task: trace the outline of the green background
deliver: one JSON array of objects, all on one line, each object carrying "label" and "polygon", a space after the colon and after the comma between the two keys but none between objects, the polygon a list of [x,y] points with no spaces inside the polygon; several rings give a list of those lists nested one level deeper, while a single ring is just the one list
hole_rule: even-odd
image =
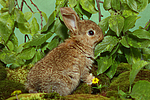
[{"label": "green background", "polygon": [[[40,10],[46,13],[47,17],[49,17],[51,13],[55,10],[55,1],[57,0],[32,0],[38,7]],[[139,16],[141,16],[141,18],[137,20],[135,27],[130,31],[132,31],[138,28],[140,27],[138,26],[140,26],[144,27],[146,23],[150,18],[150,4],[148,4],[147,8],[142,12],[139,13]],[[19,29],[15,29],[15,32],[17,36],[19,44],[23,43],[24,41],[24,34],[18,34],[20,33]],[[102,19],[107,18],[105,17],[109,16],[109,12],[104,10],[103,8],[103,4],[100,4],[101,8],[101,12],[103,16]],[[91,19],[89,20],[91,20],[97,23],[97,24],[99,23],[98,20],[98,13],[93,15],[92,15]],[[31,7],[34,12],[38,12],[36,8],[33,6],[29,0],[26,0],[27,4]],[[40,26],[41,18],[40,20],[40,15],[39,13],[35,13],[37,14],[33,14],[35,15],[31,17],[35,17],[36,17],[38,21],[38,22]],[[28,12],[30,11],[28,7],[24,4],[23,9],[23,14],[24,12]],[[21,1],[23,0],[18,0],[18,4],[21,5]],[[44,26],[46,24],[44,20],[43,23]],[[33,18],[29,19],[31,20]],[[104,0],[100,0],[102,1]]]}]

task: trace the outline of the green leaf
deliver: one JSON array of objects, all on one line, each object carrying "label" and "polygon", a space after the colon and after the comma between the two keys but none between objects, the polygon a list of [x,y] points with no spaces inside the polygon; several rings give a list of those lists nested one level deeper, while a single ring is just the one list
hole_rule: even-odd
[{"label": "green leaf", "polygon": [[113,62],[112,61],[112,57],[109,58],[108,56],[104,57],[99,57],[101,58],[96,60],[98,63],[97,75],[101,74],[107,70],[112,64]]},{"label": "green leaf", "polygon": [[89,18],[89,20],[92,14],[89,12],[88,12],[82,8],[80,4],[78,3],[80,2],[78,2],[74,9],[75,9],[75,10],[81,19],[82,17],[83,19],[83,15],[87,16]]},{"label": "green leaf", "polygon": [[138,18],[137,16],[130,16],[126,18],[125,19],[123,31],[124,33],[129,30],[129,29],[134,27],[135,25],[135,23]]},{"label": "green leaf", "polygon": [[14,15],[15,21],[19,23],[23,23],[27,22],[24,16],[23,12],[22,12],[18,9],[14,9]]},{"label": "green leaf", "polygon": [[129,7],[133,10],[137,12],[141,12],[142,11],[146,8],[148,4],[148,0],[137,0],[139,1],[135,0],[127,0],[127,3]]},{"label": "green leaf", "polygon": [[14,4],[15,0],[8,0],[8,4],[9,12],[10,14],[15,6],[15,4],[14,6],[15,2]]},{"label": "green leaf", "polygon": [[43,58],[44,55],[43,54],[39,49],[35,54],[34,59],[33,57],[32,63],[34,64]]},{"label": "green leaf", "polygon": [[18,40],[15,34],[16,33],[12,33],[10,37],[9,36],[9,40],[13,43],[14,47],[14,49],[12,50],[17,51],[18,44]]},{"label": "green leaf", "polygon": [[111,52],[114,47],[116,46],[119,41],[116,36],[105,36],[102,42],[98,44],[95,48],[95,53],[94,53],[97,58],[100,54],[100,53],[108,51]]},{"label": "green leaf", "polygon": [[93,0],[80,0],[80,2],[79,0],[80,4],[84,10],[85,10],[92,14],[97,13],[97,11],[95,7],[95,1]]},{"label": "green leaf", "polygon": [[42,16],[44,17],[46,24],[48,20],[46,13],[42,12]]},{"label": "green leaf", "polygon": [[145,80],[141,80],[139,81],[133,86],[131,94],[130,94],[132,98],[134,98],[136,100],[150,100],[150,94],[149,96],[150,92],[150,82],[149,82]]},{"label": "green leaf", "polygon": [[130,16],[136,16],[140,13],[135,12],[132,10],[123,10],[122,12],[122,16],[124,16],[126,18]]},{"label": "green leaf", "polygon": [[135,36],[130,35],[127,37],[127,41],[129,45],[135,48],[144,48],[149,46],[150,42],[150,40],[140,39],[135,37]]},{"label": "green leaf", "polygon": [[121,38],[120,42],[124,47],[129,48],[130,48],[130,47],[127,42],[127,37],[126,36],[122,36],[122,40]]},{"label": "green leaf", "polygon": [[56,15],[56,11],[54,11],[50,16],[48,19],[48,20],[45,26],[43,27],[42,32],[43,32],[47,31],[50,25],[52,25],[52,24],[55,20]]},{"label": "green leaf", "polygon": [[27,42],[24,46],[24,48],[27,48],[31,46],[39,46],[45,42],[47,42],[45,41],[51,37],[53,33],[49,32],[46,34],[41,34],[34,36],[34,37],[31,41]]},{"label": "green leaf", "polygon": [[22,23],[18,23],[18,27],[21,33],[26,34],[30,34],[30,26],[29,22],[26,22]]},{"label": "green leaf", "polygon": [[39,25],[36,18],[34,17],[31,22],[30,24],[31,34],[32,36],[37,33],[38,33],[39,29]]},{"label": "green leaf", "polygon": [[55,32],[58,36],[64,40],[64,39],[68,38],[68,36],[67,31],[68,31],[67,27],[63,24],[61,22],[59,19],[56,19],[54,26],[55,30]]},{"label": "green leaf", "polygon": [[149,39],[150,41],[150,33],[144,29],[138,29],[133,32],[131,34],[141,39]]},{"label": "green leaf", "polygon": [[100,21],[98,25],[99,25],[103,32],[104,35],[105,32],[105,30],[106,32],[109,26],[108,21],[110,17],[108,17],[106,18],[101,21]]},{"label": "green leaf", "polygon": [[116,10],[120,10],[120,0],[109,0],[111,1],[111,5],[113,9],[114,8]]},{"label": "green leaf", "polygon": [[24,14],[24,18],[28,21],[32,16],[32,12],[25,12]]},{"label": "green leaf", "polygon": [[36,52],[36,49],[34,47],[30,47],[30,48],[25,49],[17,56],[22,59],[29,60],[33,58]]},{"label": "green leaf", "polygon": [[136,62],[141,60],[141,53],[139,49],[130,47],[130,49],[124,49],[125,56],[128,62],[128,63],[132,65],[132,64],[136,63]]},{"label": "green leaf", "polygon": [[117,62],[113,62],[112,66],[110,68],[106,73],[107,76],[111,79],[112,79],[116,72],[118,65],[118,63]]},{"label": "green leaf", "polygon": [[3,7],[4,9],[6,6],[6,1],[4,0],[0,0],[0,3]]},{"label": "green leaf", "polygon": [[69,0],[69,5],[72,9],[73,8],[77,5],[77,1],[75,0]]},{"label": "green leaf", "polygon": [[2,37],[2,38],[6,43],[7,41],[8,40],[10,36],[13,31],[14,25],[14,21],[12,17],[7,13],[3,13],[5,14],[1,14],[0,17],[0,37]]},{"label": "green leaf", "polygon": [[10,41],[8,41],[7,44],[6,44],[10,51],[13,51],[14,50],[14,46],[12,42]]},{"label": "green leaf", "polygon": [[142,68],[149,63],[145,62],[147,61],[141,60],[139,61],[138,61],[135,63],[133,63],[131,72],[130,73],[129,79],[130,83],[130,87],[134,81],[135,78],[138,73],[141,69]]},{"label": "green leaf", "polygon": [[2,52],[0,55],[0,60],[6,64],[10,64],[15,62],[15,59],[16,57],[14,52],[7,52],[9,53]]},{"label": "green leaf", "polygon": [[110,29],[114,31],[115,33],[116,31],[116,35],[119,37],[122,30],[124,26],[124,18],[122,16],[118,15],[114,15],[110,17],[109,21],[109,25]]},{"label": "green leaf", "polygon": [[50,51],[51,50],[56,47],[58,46],[59,42],[59,38],[55,37],[50,43],[48,43],[47,47]]},{"label": "green leaf", "polygon": [[113,0],[104,0],[103,6],[105,10],[107,10],[111,8],[111,1]]}]

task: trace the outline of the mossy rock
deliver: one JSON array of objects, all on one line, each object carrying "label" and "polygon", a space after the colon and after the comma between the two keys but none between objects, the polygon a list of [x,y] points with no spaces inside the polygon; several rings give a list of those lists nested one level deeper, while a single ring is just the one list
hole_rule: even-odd
[{"label": "mossy rock", "polygon": [[[126,71],[126,72],[121,73],[118,77],[113,80],[109,87],[109,91],[107,91],[107,97],[116,96],[116,93],[113,93],[111,92],[118,91],[118,88],[124,92],[128,92],[129,90],[130,84],[129,79],[130,71]],[[145,69],[141,69],[143,70],[140,70],[135,79],[133,85],[132,83],[132,87],[137,81],[141,80],[145,80],[150,81],[150,76],[149,78],[150,74],[150,70]]]},{"label": "mossy rock", "polygon": [[99,95],[85,94],[73,94],[75,95],[71,95],[65,96],[66,100],[111,100],[109,98]]},{"label": "mossy rock", "polygon": [[0,63],[0,81],[5,79],[7,76],[7,71],[6,71],[4,66]]},{"label": "mossy rock", "polygon": [[77,88],[76,87],[75,92],[74,90],[72,94],[91,94],[92,90],[91,88],[93,88],[85,83],[81,82]]},{"label": "mossy rock", "polygon": [[4,80],[0,81],[0,100],[4,100],[12,95],[10,94],[14,92],[13,91],[17,90],[21,90],[23,94],[24,93],[28,93],[27,92],[25,89],[23,84],[9,80]]},{"label": "mossy rock", "polygon": [[[76,94],[64,96],[58,96],[55,98],[43,98],[46,97],[44,96],[48,94],[44,93],[34,93],[32,94],[22,94],[18,95],[18,99],[27,100],[53,100],[51,99],[56,100],[111,100],[109,98],[101,96],[102,95],[98,95],[84,94]],[[16,96],[14,96],[7,99],[8,100],[15,100],[16,98]],[[49,94],[47,95],[52,95],[50,94]]]}]

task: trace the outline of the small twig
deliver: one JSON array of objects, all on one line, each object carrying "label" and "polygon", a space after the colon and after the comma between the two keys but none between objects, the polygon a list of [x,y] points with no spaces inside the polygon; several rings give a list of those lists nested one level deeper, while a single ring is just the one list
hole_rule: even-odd
[{"label": "small twig", "polygon": [[42,13],[39,9],[32,1],[33,0],[30,0],[31,4],[33,4],[37,9],[40,13],[41,19],[41,31],[43,26],[42,21],[43,21],[42,17]]},{"label": "small twig", "polygon": [[18,2],[19,1],[15,0],[16,3],[15,4],[16,7],[17,5],[19,10],[20,8],[18,4]]},{"label": "small twig", "polygon": [[26,37],[27,37],[30,42],[30,39],[28,35],[26,33],[25,35],[25,44],[27,42]]},{"label": "small twig", "polygon": [[99,13],[99,23],[101,21],[101,17],[102,17],[100,8],[100,4],[98,4],[103,2],[99,0],[96,0],[97,4],[97,6]]},{"label": "small twig", "polygon": [[[150,22],[150,19],[144,28],[145,29]],[[149,31],[148,30],[150,26],[145,30]]]},{"label": "small twig", "polygon": [[24,2],[30,10],[33,14],[33,11],[29,5],[28,5],[26,1],[24,1]]},{"label": "small twig", "polygon": [[21,9],[20,9],[22,12],[24,1],[24,0],[22,0],[21,5]]}]

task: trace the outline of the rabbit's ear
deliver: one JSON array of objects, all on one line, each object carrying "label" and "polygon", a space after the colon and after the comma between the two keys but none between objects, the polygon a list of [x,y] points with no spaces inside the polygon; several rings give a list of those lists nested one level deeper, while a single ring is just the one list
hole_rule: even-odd
[{"label": "rabbit's ear", "polygon": [[79,18],[76,13],[73,9],[68,7],[63,7],[65,8],[60,8],[60,11],[64,22],[68,29],[71,30],[71,31],[76,33],[78,29],[78,24]]}]

